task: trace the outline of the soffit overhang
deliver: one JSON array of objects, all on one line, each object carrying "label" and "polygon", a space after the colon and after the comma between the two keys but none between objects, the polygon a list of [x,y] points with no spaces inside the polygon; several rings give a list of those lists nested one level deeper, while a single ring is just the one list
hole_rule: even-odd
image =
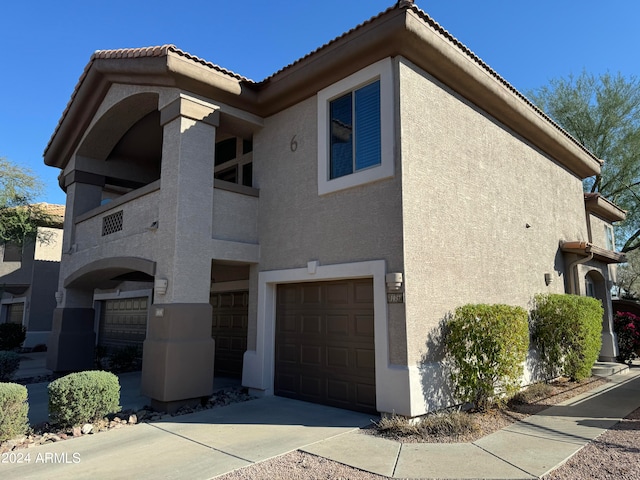
[{"label": "soffit overhang", "polygon": [[626,217],[626,211],[617,206],[616,204],[610,201],[598,193],[591,194],[584,194],[586,211],[594,214],[609,222],[623,221]]},{"label": "soffit overhang", "polygon": [[565,253],[571,253],[583,256],[588,256],[592,254],[594,259],[608,264],[617,263],[624,263],[628,260],[623,253],[605,249],[597,246],[589,242],[575,241],[569,241],[567,242],[562,242],[560,246],[561,251]]},{"label": "soffit overhang", "polygon": [[173,46],[155,47],[161,49],[157,55],[147,56],[147,49],[112,51],[107,56],[94,53],[45,152],[45,164],[62,168],[66,164],[112,83],[137,84],[176,87],[243,110],[261,117],[267,117],[310,97],[322,89],[378,60],[388,57],[402,56],[413,63],[517,133],[580,178],[592,176],[600,172],[601,162],[467,48],[417,7],[396,6],[363,23],[260,82],[255,82],[181,51]]}]

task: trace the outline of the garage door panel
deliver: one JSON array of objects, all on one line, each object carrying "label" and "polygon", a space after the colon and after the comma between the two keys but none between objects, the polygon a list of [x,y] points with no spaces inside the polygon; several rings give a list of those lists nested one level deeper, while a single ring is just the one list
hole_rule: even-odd
[{"label": "garage door panel", "polygon": [[322,333],[322,320],[320,316],[314,315],[302,315],[298,323],[301,329],[301,333],[306,334],[318,334],[318,335]]},{"label": "garage door panel", "polygon": [[276,360],[279,362],[284,363],[299,364],[299,359],[298,350],[299,348],[297,344],[280,344],[276,350]]},{"label": "garage door panel", "polygon": [[365,409],[375,409],[375,386],[370,385],[366,384],[358,384],[355,386],[356,390],[356,403],[361,406]]},{"label": "garage door panel", "polygon": [[351,302],[349,302],[350,293],[349,289],[350,287],[348,283],[335,283],[337,284],[327,285],[326,288],[326,302],[334,306],[343,305],[347,305]]},{"label": "garage door panel", "polygon": [[102,346],[116,348],[127,346],[137,346],[141,348],[146,337],[148,300],[145,296],[127,299],[110,299],[104,301],[102,311],[100,318],[98,336],[98,344]]},{"label": "garage door panel", "polygon": [[[279,286],[277,292],[275,393],[283,396],[350,409],[375,413],[375,362],[373,328],[373,303],[367,304],[364,300],[373,298],[373,286],[371,280],[364,279],[355,281],[321,282],[310,284],[291,284]],[[360,301],[356,302],[357,295]]]},{"label": "garage door panel", "polygon": [[374,327],[373,316],[369,314],[355,314],[354,317],[354,325],[355,335],[373,338],[374,334]]},{"label": "garage door panel", "polygon": [[360,282],[354,284],[353,289],[354,299],[354,303],[359,304],[373,304],[374,299],[373,296],[373,290],[369,284]]},{"label": "garage door panel", "polygon": [[327,367],[334,367],[349,368],[349,348],[327,347]]},{"label": "garage door panel", "polygon": [[322,348],[318,346],[314,345],[302,345],[300,348],[300,362],[303,366],[307,366],[318,367],[322,365]]},{"label": "garage door panel", "polygon": [[348,403],[349,401],[349,392],[350,386],[348,382],[344,381],[329,380],[327,384],[327,397],[332,400],[337,402]]},{"label": "garage door panel", "polygon": [[332,314],[326,316],[327,332],[329,335],[336,334],[349,335],[349,315],[345,314],[340,314],[338,315]]},{"label": "garage door panel", "polygon": [[370,350],[360,349],[355,349],[355,361],[356,367],[360,370],[367,369],[371,370],[375,370],[375,356],[374,352]]},{"label": "garage door panel", "polygon": [[[322,296],[321,289],[315,285],[310,284],[302,287],[299,291],[299,303],[306,305],[317,305],[321,304],[322,300]],[[295,299],[294,301],[289,303],[296,303]]]},{"label": "garage door panel", "polygon": [[242,374],[243,355],[246,350],[246,343],[248,327],[248,291],[234,291],[232,292],[217,292],[212,294],[210,300],[212,307],[212,328],[211,335],[215,342],[214,374],[219,376],[238,377]]}]

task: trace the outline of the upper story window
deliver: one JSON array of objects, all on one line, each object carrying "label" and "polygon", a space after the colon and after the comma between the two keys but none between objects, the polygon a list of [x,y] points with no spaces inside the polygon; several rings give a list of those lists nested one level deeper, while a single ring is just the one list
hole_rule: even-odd
[{"label": "upper story window", "polygon": [[605,231],[605,235],[606,249],[608,250],[615,251],[614,234],[613,228],[611,225],[605,224],[604,227]]},{"label": "upper story window", "polygon": [[341,177],[372,166],[380,165],[381,161],[380,136],[380,80],[374,82],[348,93],[330,102],[330,179]]},{"label": "upper story window", "polygon": [[394,150],[392,60],[387,58],[369,66],[322,90],[318,94],[318,194],[324,194],[357,186],[393,176],[394,172]]},{"label": "upper story window", "polygon": [[239,139],[236,137],[232,137],[217,142],[215,147],[214,174],[214,178],[225,181],[251,187],[253,186],[252,152],[253,148],[251,139]]}]

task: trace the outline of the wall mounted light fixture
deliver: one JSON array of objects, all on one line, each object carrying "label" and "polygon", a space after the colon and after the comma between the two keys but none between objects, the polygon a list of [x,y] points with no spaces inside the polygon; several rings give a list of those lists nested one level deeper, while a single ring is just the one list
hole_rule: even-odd
[{"label": "wall mounted light fixture", "polygon": [[403,275],[400,271],[395,273],[388,273],[385,278],[386,282],[387,289],[390,291],[398,291],[402,289],[403,283]]},{"label": "wall mounted light fixture", "polygon": [[167,291],[168,283],[168,279],[158,278],[154,280],[154,286],[155,294],[158,295],[165,295]]},{"label": "wall mounted light fixture", "polygon": [[545,273],[544,276],[545,283],[548,287],[553,281],[553,277],[551,273]]}]

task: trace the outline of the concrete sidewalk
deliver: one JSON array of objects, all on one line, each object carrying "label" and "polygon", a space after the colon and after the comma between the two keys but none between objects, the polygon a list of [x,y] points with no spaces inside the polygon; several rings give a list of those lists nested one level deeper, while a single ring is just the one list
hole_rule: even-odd
[{"label": "concrete sidewalk", "polygon": [[[527,479],[538,478],[553,469],[622,418],[640,406],[640,368],[633,368],[629,373],[610,376],[611,383],[558,405],[470,444],[404,444],[361,433],[359,429],[371,423],[371,416],[278,397],[268,397],[155,422],[143,424],[14,452],[29,456],[29,460],[19,464],[19,456],[9,463],[0,463],[0,479],[79,478],[135,478],[206,479],[298,449],[367,471],[394,478],[450,478]],[[133,396],[133,384],[125,388]]]}]

